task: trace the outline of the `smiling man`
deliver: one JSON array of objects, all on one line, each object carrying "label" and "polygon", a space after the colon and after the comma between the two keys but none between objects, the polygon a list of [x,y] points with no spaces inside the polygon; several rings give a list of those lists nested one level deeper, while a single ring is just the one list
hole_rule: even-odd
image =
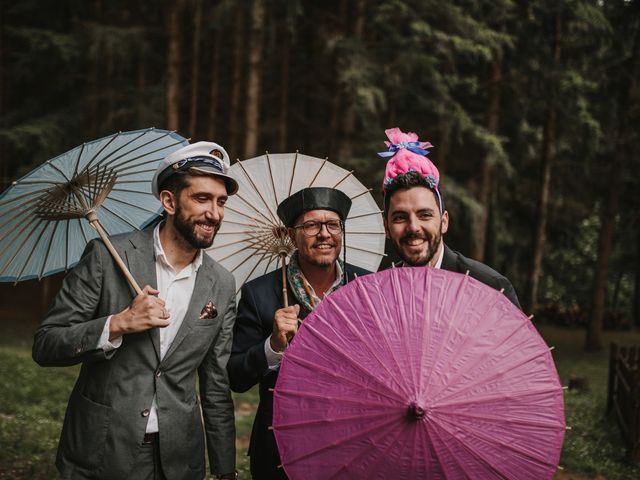
[{"label": "smiling man", "polygon": [[[160,162],[153,180],[152,191],[165,208],[164,221],[142,231],[111,237],[114,246],[138,282],[145,285],[143,293],[135,296],[101,240],[90,242],[77,266],[70,272],[46,317],[36,332],[33,347],[33,360],[44,366],[63,366],[81,364],[81,371],[69,401],[59,445],[56,464],[65,479],[127,479],[131,480],[200,479],[205,477],[205,437],[212,472],[219,478],[235,479],[235,437],[234,414],[226,367],[230,353],[235,307],[235,283],[232,276],[201,250],[211,246],[222,221],[227,198],[238,190],[237,182],[227,174],[230,159],[223,148],[212,142],[199,142],[177,150]],[[196,375],[199,382],[199,396],[195,389]]]},{"label": "smiling man", "polygon": [[445,208],[439,185],[439,171],[426,156],[431,145],[427,142],[419,142],[416,133],[405,133],[396,128],[386,130],[388,151],[379,153],[382,157],[391,157],[387,164],[382,188],[384,193],[384,220],[386,235],[391,241],[394,248],[407,266],[428,266],[463,273],[469,272],[470,276],[498,290],[504,289],[504,293],[516,306],[520,307],[515,290],[508,279],[483,263],[468,258],[446,246],[442,236],[448,231],[449,215]]},{"label": "smiling man", "polygon": [[253,427],[249,450],[252,478],[257,479],[287,479],[284,471],[278,467],[280,461],[273,433],[269,428],[272,421],[273,392],[282,355],[296,334],[299,323],[328,295],[355,277],[369,272],[343,262],[339,257],[343,244],[345,220],[351,206],[350,198],[339,190],[328,188],[306,188],[285,199],[279,206],[277,212],[285,226],[296,249],[286,269],[288,297],[288,307],[284,307],[282,276],[280,268],[243,285],[234,332],[233,348],[228,367],[232,390],[242,392],[260,383],[260,402]]}]

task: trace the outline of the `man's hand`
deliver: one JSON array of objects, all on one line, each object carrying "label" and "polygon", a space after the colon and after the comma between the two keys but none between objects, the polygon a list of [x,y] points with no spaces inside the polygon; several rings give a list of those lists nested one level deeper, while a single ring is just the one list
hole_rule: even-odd
[{"label": "man's hand", "polygon": [[112,340],[124,334],[144,331],[156,327],[167,327],[170,323],[170,316],[168,312],[165,308],[165,302],[157,297],[159,291],[147,285],[145,286],[141,295],[136,296],[130,305],[124,310],[118,314],[114,314],[111,318],[109,329],[109,339]]},{"label": "man's hand", "polygon": [[298,304],[277,310],[274,316],[273,329],[270,342],[272,349],[276,352],[283,352],[291,339],[297,332],[299,320],[298,316],[300,311],[300,306]]}]

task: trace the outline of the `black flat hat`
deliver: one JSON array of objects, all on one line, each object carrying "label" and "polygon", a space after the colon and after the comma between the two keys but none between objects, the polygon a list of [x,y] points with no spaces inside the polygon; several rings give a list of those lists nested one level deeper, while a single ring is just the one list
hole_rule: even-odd
[{"label": "black flat hat", "polygon": [[309,211],[319,209],[334,211],[339,215],[340,219],[344,222],[348,214],[351,207],[352,201],[346,194],[339,190],[325,187],[311,187],[300,190],[281,202],[277,209],[278,216],[287,227],[292,227],[300,215]]}]

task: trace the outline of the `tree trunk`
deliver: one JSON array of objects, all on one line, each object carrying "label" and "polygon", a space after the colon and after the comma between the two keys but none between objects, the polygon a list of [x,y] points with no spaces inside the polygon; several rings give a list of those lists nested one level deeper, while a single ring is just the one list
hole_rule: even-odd
[{"label": "tree trunk", "polygon": [[290,55],[290,37],[288,34],[288,29],[285,24],[281,29],[282,35],[282,41],[280,49],[282,61],[281,72],[280,104],[278,126],[278,146],[280,152],[285,152],[287,148],[288,124],[289,87]]},{"label": "tree trunk", "polygon": [[633,323],[636,328],[640,328],[640,230],[637,234],[637,246],[635,276],[634,294],[633,305]]},{"label": "tree trunk", "polygon": [[[339,80],[338,70],[341,68],[340,59],[334,50],[332,57],[332,67],[335,72],[333,82],[333,91],[336,93],[332,96],[331,103],[331,131],[328,155],[330,159],[339,158],[343,141],[342,136],[342,119],[346,94],[344,92],[344,88]],[[347,0],[341,0],[339,4],[338,11],[335,21],[332,26],[339,32],[337,35],[347,35]]]},{"label": "tree trunk", "polygon": [[211,72],[210,97],[207,126],[207,139],[211,140],[215,140],[217,120],[219,109],[219,104],[218,99],[219,95],[220,75],[220,56],[222,36],[222,28],[217,25],[212,51],[213,49]]},{"label": "tree trunk", "polygon": [[630,105],[636,105],[639,99],[638,88],[638,78],[640,74],[640,32],[636,32],[634,40],[630,71],[624,73],[629,82],[627,93],[619,108],[620,114],[619,119],[617,141],[610,167],[609,180],[606,184],[608,193],[604,207],[601,212],[601,227],[598,243],[598,249],[592,294],[593,299],[586,339],[586,349],[590,351],[597,351],[602,349],[602,341],[601,337],[605,307],[609,261],[612,249],[616,216],[618,212],[618,208],[622,179],[622,171],[625,165],[629,163],[637,148],[634,142],[635,133],[632,124],[629,120],[630,114]]},{"label": "tree trunk", "polygon": [[230,120],[230,134],[229,151],[231,156],[240,156],[240,141],[242,130],[242,121],[240,105],[240,101],[243,90],[242,88],[243,84],[244,48],[244,41],[245,19],[243,2],[237,2],[234,26],[235,31],[234,40],[233,62],[231,99],[229,116]]},{"label": "tree trunk", "polygon": [[[494,166],[488,154],[482,159],[481,174],[481,183],[479,187],[479,202],[482,208],[480,217],[478,220],[478,228],[472,251],[472,258],[482,262],[484,259],[488,225],[488,215],[492,193]],[[499,126],[500,103],[502,87],[502,53],[498,51],[495,55],[492,65],[492,74],[489,89],[489,95],[487,109],[487,132],[493,135],[497,135]]]},{"label": "tree trunk", "polygon": [[244,157],[254,156],[257,152],[258,137],[259,131],[259,118],[261,91],[261,65],[263,50],[263,36],[265,12],[265,7],[264,0],[254,0],[252,11],[251,38],[251,44],[249,54],[249,63],[247,77],[247,86],[245,120],[246,124],[245,132]]},{"label": "tree trunk", "polygon": [[167,66],[166,104],[167,120],[167,128],[170,130],[179,130],[179,99],[180,77],[180,23],[182,8],[182,0],[176,0],[171,6],[169,10],[168,23],[168,43]]},{"label": "tree trunk", "polygon": [[[342,117],[342,125],[341,129],[342,133],[341,140],[338,151],[338,158],[343,160],[350,159],[353,155],[353,146],[356,123],[356,118],[353,103],[353,94],[349,93],[346,97],[344,104],[346,108]],[[356,5],[356,12],[355,16],[353,38],[357,41],[363,41],[364,37],[365,12],[366,0],[357,0]]]},{"label": "tree trunk", "polygon": [[197,124],[199,97],[200,63],[200,47],[202,39],[202,0],[195,0],[194,8],[192,20],[193,21],[192,44],[192,51],[190,97],[189,124],[188,131],[190,136],[198,137],[196,132]]},{"label": "tree trunk", "polygon": [[556,125],[556,115],[557,69],[560,65],[561,51],[561,17],[559,9],[556,14],[555,21],[554,53],[552,75],[550,81],[550,91],[546,114],[546,118],[543,135],[543,148],[541,158],[542,173],[537,208],[537,218],[533,240],[533,247],[529,274],[528,285],[523,306],[525,312],[532,312],[538,298],[538,290],[546,238],[546,227],[548,216],[548,208],[552,166],[555,159]]},{"label": "tree trunk", "polygon": [[601,225],[598,242],[598,249],[592,293],[592,303],[586,341],[586,350],[591,351],[598,351],[602,349],[602,340],[601,336],[605,309],[609,263],[613,242],[615,219],[618,209],[622,165],[620,158],[622,153],[616,148],[615,157],[612,162],[607,187],[608,193],[605,204],[601,210]]}]

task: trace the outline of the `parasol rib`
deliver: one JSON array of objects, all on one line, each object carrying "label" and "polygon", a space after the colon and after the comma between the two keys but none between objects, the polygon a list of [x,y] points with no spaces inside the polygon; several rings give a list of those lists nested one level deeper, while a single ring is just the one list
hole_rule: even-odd
[{"label": "parasol rib", "polygon": [[313,187],[313,186],[319,175],[324,166],[328,161],[328,158],[325,158],[322,162],[320,166],[316,172],[313,178],[309,184],[309,187]]},{"label": "parasol rib", "polygon": [[[460,352],[464,352],[468,348],[468,344],[478,338],[474,336],[467,336],[463,342],[457,344],[455,349],[451,355],[454,359]],[[492,302],[487,305],[486,309],[477,316],[478,317],[485,315],[492,310],[501,298],[501,294],[497,291],[496,291]],[[429,389],[429,383],[423,383],[420,387],[420,392],[421,396],[425,391],[430,391],[432,396],[436,397],[442,390],[436,392]],[[505,337],[503,341],[508,340],[518,329],[515,330],[515,331]],[[450,385],[454,382],[450,376],[448,385],[443,386],[445,390],[449,384]],[[430,276],[426,276],[425,281],[430,281]],[[457,379],[459,376],[453,376],[453,379]],[[429,293],[432,291],[429,288]],[[429,309],[424,311],[430,311]],[[477,362],[477,359],[473,360]]]},{"label": "parasol rib", "polygon": [[[391,271],[390,277],[391,290],[394,299],[390,301],[395,305],[398,310],[396,317],[389,317],[395,319],[395,327],[398,331],[399,338],[410,338],[410,329],[406,324],[408,320],[412,318],[407,311],[407,304],[405,294],[413,301],[415,294],[413,284],[407,285],[404,290],[400,285],[399,278],[401,270]],[[415,396],[418,384],[417,381],[416,368],[418,368],[417,362],[413,361],[409,353],[409,359],[406,363],[411,376],[410,385],[414,386],[415,390],[407,389]],[[391,353],[396,357],[396,352],[394,349]],[[410,288],[409,293],[405,290]]]},{"label": "parasol rib", "polygon": [[[0,224],[0,229],[4,229],[4,227],[10,224],[17,219],[22,216],[23,212],[20,210],[16,210],[14,209],[6,212],[10,214],[10,216],[4,220],[2,224]],[[36,198],[20,206],[28,207],[30,203],[31,204],[36,203],[39,199]],[[0,240],[4,238],[4,234],[0,236]],[[5,233],[11,233],[10,231]]]},{"label": "parasol rib", "polygon": [[109,139],[94,155],[84,168],[88,170],[90,170],[89,169],[93,163],[110,144],[121,135],[121,132],[116,133],[118,134],[112,135]]},{"label": "parasol rib", "polygon": [[[149,196],[153,196],[152,192],[150,191],[139,191],[128,189],[123,189],[115,187],[112,190],[112,192],[119,192],[130,193]],[[119,181],[118,184],[120,183]],[[225,222],[226,224],[226,219]]]},{"label": "parasol rib", "polygon": [[[371,318],[375,323],[380,332],[385,331],[382,319],[377,308],[375,307],[368,290],[360,283],[358,283],[356,288],[360,292],[360,296],[366,304]],[[390,352],[392,362],[394,363],[396,372],[402,372],[403,369],[387,336],[382,334],[382,339],[386,348]],[[385,318],[390,319],[394,318],[390,310],[387,302],[384,296],[379,297],[385,311],[381,313]],[[403,386],[406,393],[412,391],[406,383]],[[392,375],[391,378],[404,377],[401,375]]]},{"label": "parasol rib", "polygon": [[78,169],[86,143],[83,143],[80,147],[76,162],[75,163],[74,169],[73,173],[72,178],[75,178],[78,174]]},{"label": "parasol rib", "polygon": [[[531,355],[518,363],[515,363],[508,368],[498,372],[494,372],[490,375],[486,377],[474,377],[475,382],[470,384],[459,390],[450,393],[440,398],[433,400],[436,401],[445,400],[459,394],[467,391],[471,388],[481,383],[484,383],[502,376],[506,373],[514,370],[519,367],[526,364],[539,357],[549,354],[548,350],[543,350]],[[515,346],[512,350],[516,350]]]},{"label": "parasol rib", "polygon": [[342,444],[348,443],[357,438],[366,437],[370,434],[397,421],[396,417],[392,417],[391,419],[376,425],[365,430],[359,431],[353,434],[337,440],[333,442],[299,456],[293,459],[286,460],[286,465],[291,465],[318,453],[332,448],[336,448]]},{"label": "parasol rib", "polygon": [[[425,389],[427,389],[430,383],[434,368],[438,363],[441,350],[446,342],[443,341],[439,343],[436,351],[432,358],[427,374],[424,378]],[[451,312],[449,316],[452,319],[457,319],[457,312],[460,307],[461,299],[464,297],[459,293],[466,287],[469,277],[465,276],[458,286],[457,293]],[[450,332],[458,326],[450,323],[444,323],[445,329]],[[444,297],[442,297],[440,301],[444,301]]]},{"label": "parasol rib", "polygon": [[[388,374],[389,378],[397,378],[398,375],[389,370],[385,361],[380,356],[380,349],[372,348],[372,345],[379,346],[378,344],[372,343],[371,344],[370,339],[365,339],[360,333],[360,329],[355,326],[351,319],[337,303],[331,302],[333,305],[333,312],[337,314],[342,320],[342,325],[347,326],[351,333],[359,339],[362,347],[366,349],[378,363],[381,371],[382,370]],[[333,323],[328,322],[328,328],[332,330],[337,338],[343,336],[335,330]],[[402,385],[398,384],[399,387],[404,387],[403,393],[409,393],[409,387],[406,383]],[[354,312],[358,309],[350,302],[349,304]],[[369,311],[374,316],[378,314],[373,311]],[[400,368],[397,372],[403,371]],[[330,297],[326,300],[331,301]],[[399,365],[396,361],[396,366],[400,366]]]},{"label": "parasol rib", "polygon": [[282,423],[278,425],[278,429],[284,430],[297,427],[304,426],[331,424],[371,418],[376,418],[389,415],[389,411],[382,411],[380,412],[354,415],[350,416],[325,418],[295,422],[287,423]]},{"label": "parasol rib", "polygon": [[[5,246],[5,251],[8,251],[9,249],[27,228],[29,228],[32,223],[38,219],[34,216],[29,222],[25,223],[19,231],[15,235],[12,239],[9,244]],[[7,267],[11,264],[18,254],[25,246],[27,242],[23,242],[16,251],[13,255],[0,269],[0,276],[4,273]],[[38,220],[34,228],[37,228],[43,220]],[[9,234],[17,232],[15,230],[10,230]],[[1,240],[4,240],[5,236],[6,235],[2,235]],[[10,236],[5,238],[11,238]]]},{"label": "parasol rib", "polygon": [[[129,220],[125,218],[121,215],[112,210],[105,205],[104,204],[100,207],[102,207],[102,209],[110,213],[120,219],[132,228],[136,230],[137,226],[129,221]],[[110,200],[114,200],[112,197]]]},{"label": "parasol rib", "polygon": [[373,190],[370,188],[350,198],[352,201],[358,198],[371,192]]},{"label": "parasol rib", "polygon": [[[29,191],[25,193],[11,198],[5,201],[0,201],[0,206],[4,206],[13,203],[26,197],[26,198],[30,199],[14,208],[24,207],[28,205],[37,201],[39,197],[35,196],[33,191]],[[0,213],[0,218],[4,213],[8,213],[11,211],[7,210],[6,212]],[[64,185],[62,184],[54,184],[57,185]],[[19,186],[23,185],[21,183]]]},{"label": "parasol rib", "polygon": [[252,217],[238,210],[231,207],[225,206],[226,209],[244,217],[249,218],[267,227],[274,226],[274,223],[259,210],[249,202],[242,197],[238,195],[235,196],[243,201],[247,205],[254,211],[260,215],[265,219],[261,220],[256,217]]},{"label": "parasol rib", "polygon": [[[249,175],[241,161],[237,162],[246,177],[249,181],[255,191],[266,208],[274,223],[278,224],[279,222],[277,218],[274,214],[271,207],[265,199],[260,191],[253,181],[253,180]],[[242,200],[246,202],[246,201],[243,197],[239,196]]]},{"label": "parasol rib", "polygon": [[[483,464],[487,466],[491,469],[500,474],[501,478],[513,478],[513,476],[499,468],[503,465],[495,465],[492,461],[476,449],[471,449],[452,431],[444,425],[439,422],[438,427],[446,432],[468,451],[477,458],[482,460]],[[513,443],[502,442],[497,440],[490,441],[488,436],[480,434],[476,431],[471,431],[467,430],[464,435],[472,435],[477,438],[515,452],[530,459],[535,461],[541,465],[555,467],[555,466],[536,457],[514,446]]]},{"label": "parasol rib", "polygon": [[[128,202],[124,200],[119,199],[115,197],[111,196],[110,198],[109,196],[109,201],[111,201],[119,203],[150,213],[154,214],[159,215],[158,210],[154,210],[144,207],[140,205]],[[102,204],[101,207],[110,211],[104,204]],[[131,225],[128,221],[127,223]],[[136,228],[135,225],[134,228]],[[115,212],[110,212],[113,213]]]},{"label": "parasol rib", "polygon": [[[47,226],[47,222],[41,222],[42,228],[38,234],[37,233],[37,238],[34,245],[32,246],[30,251],[26,259],[23,263],[22,267],[18,274],[14,285],[18,283],[20,280],[24,271],[29,263],[38,245],[43,238],[43,235],[45,231]],[[26,242],[21,246],[21,248],[25,246]]]},{"label": "parasol rib", "polygon": [[533,426],[543,428],[548,428],[552,429],[565,428],[562,424],[558,422],[525,420],[521,419],[505,418],[504,416],[492,415],[485,413],[479,415],[461,411],[448,411],[446,415],[470,418],[489,422],[493,424],[499,424],[501,423],[511,425]]},{"label": "parasol rib", "polygon": [[297,165],[298,155],[298,151],[295,152],[293,167],[292,170],[292,174],[290,179],[288,191],[287,198],[291,196],[292,192],[292,189],[296,171]]},{"label": "parasol rib", "polygon": [[332,187],[335,188],[336,188],[348,178],[353,175],[353,170],[351,170],[339,181]]},{"label": "parasol rib", "polygon": [[[506,333],[506,335],[502,338],[499,344],[503,345],[519,332],[519,330],[526,324],[522,323],[524,324],[517,325],[512,329]],[[482,365],[482,362],[490,356],[493,352],[485,352],[478,358],[474,359],[474,366]],[[460,373],[455,374],[457,375],[452,375],[449,379],[449,386],[454,385],[457,380],[461,378],[464,378],[464,374]],[[472,339],[467,338],[460,347],[457,351],[464,347]],[[497,292],[496,296],[497,300],[493,303],[495,304],[501,298],[499,292]],[[446,391],[446,387],[445,389],[439,392],[432,398],[439,398],[436,396]]]},{"label": "parasol rib", "polygon": [[125,143],[113,150],[107,153],[104,157],[100,158],[100,164],[104,166],[108,166],[116,160],[122,156],[113,158],[108,161],[107,160],[121,150],[130,145],[134,142],[148,133],[151,129],[147,129],[134,138],[130,139]]},{"label": "parasol rib", "polygon": [[[363,449],[352,456],[349,460],[344,462],[337,471],[332,474],[327,480],[331,480],[338,477],[342,472],[349,473],[349,478],[355,478],[354,472],[349,472],[349,466],[353,465],[357,466],[362,464],[358,460],[371,455],[377,457],[367,470],[360,478],[374,478],[373,474],[371,473],[376,471],[381,462],[389,460],[385,455],[377,455],[377,452],[370,449]],[[386,438],[389,436],[388,432],[381,429],[377,435],[372,434],[369,438],[370,444],[380,445],[383,440],[392,445],[398,442],[403,432],[403,429],[397,428],[394,437],[390,439]],[[343,475],[341,478],[345,478]]]},{"label": "parasol rib", "polygon": [[[71,180],[63,171],[51,162],[47,162],[44,164],[52,168],[61,174],[62,176],[66,181],[66,182],[70,182]],[[19,182],[22,184],[26,182]],[[61,182],[57,182],[55,183],[59,183]]]},{"label": "parasol rib", "polygon": [[[439,442],[432,441],[432,445],[438,445],[443,447],[448,453],[447,457],[453,461],[458,467],[458,472],[452,473],[446,469],[445,473],[445,478],[473,478],[472,473],[467,471],[464,465],[459,461],[457,456],[451,449],[448,442],[443,437],[438,430],[438,426],[436,424],[434,428],[426,429],[424,430],[430,438],[436,437]],[[442,459],[441,454],[445,452],[438,452],[438,448],[434,448],[438,456],[441,467],[449,464],[446,461]],[[465,444],[461,444],[461,446],[464,450],[469,451]],[[458,439],[454,439],[459,443],[460,443]],[[469,452],[474,456],[473,452]],[[460,475],[461,471],[464,475]],[[445,433],[449,432],[444,431]]]},{"label": "parasol rib", "polygon": [[[293,361],[307,368],[311,371],[321,372],[330,377],[350,383],[366,391],[371,388],[371,384],[364,384],[350,377],[341,375],[334,370],[328,369],[316,363],[309,361],[302,357],[287,352],[287,357],[289,361]],[[399,405],[403,403],[405,399],[402,399],[396,395],[391,395],[387,393],[388,385],[380,381],[377,377],[373,376],[373,380],[380,388],[374,392],[375,394],[386,398]]]},{"label": "parasol rib", "polygon": [[[148,146],[153,143],[163,139],[173,133],[168,131],[164,135],[154,138],[141,145],[139,145],[129,151],[124,153],[118,157],[113,159],[106,164],[117,171],[124,165],[134,162],[139,159],[147,156],[152,155],[167,149],[182,144],[182,141],[177,141],[172,144],[162,146],[154,150],[144,152],[137,156],[130,157],[120,163],[112,165],[118,160],[136,151]],[[152,130],[150,128],[145,134]],[[165,157],[164,156],[158,160],[160,160]]]},{"label": "parasol rib", "polygon": [[[276,393],[278,394],[303,398],[312,399],[332,401],[341,401],[343,400],[347,403],[360,406],[366,406],[386,409],[387,415],[389,412],[389,405],[380,403],[369,402],[365,402],[360,398],[352,398],[340,396],[328,396],[325,392],[318,393],[295,391],[284,388],[278,388]],[[404,412],[404,406],[397,408],[402,408]]]},{"label": "parasol rib", "polygon": [[[115,166],[109,167],[119,174],[126,171],[146,165],[152,164],[156,166],[159,162],[163,160],[161,156],[160,158],[153,158],[149,160],[128,165],[131,162],[124,162],[118,165],[119,166]],[[146,155],[142,155],[135,158],[140,158]],[[160,151],[165,149],[164,146]],[[144,170],[146,172],[150,170]],[[155,172],[155,167],[153,171]]]},{"label": "parasol rib", "polygon": [[[370,376],[370,372],[348,355],[346,354],[344,350],[335,344],[332,340],[327,337],[322,335],[318,330],[314,328],[313,324],[307,324],[306,331],[310,332],[315,337],[322,340],[333,350],[348,363],[367,376]],[[408,393],[410,391],[405,384],[403,391],[398,392],[399,395]],[[393,391],[394,391],[389,384],[385,386]],[[392,380],[397,380],[397,377],[391,377]],[[404,385],[397,384],[400,388]]]},{"label": "parasol rib", "polygon": [[127,177],[146,173],[150,173],[155,172],[157,168],[151,168],[149,169],[139,170],[131,172],[123,173],[120,172],[122,171],[118,171],[118,176],[121,177]]},{"label": "parasol rib", "polygon": [[378,215],[382,214],[384,212],[379,210],[380,211],[369,212],[371,213],[362,214],[355,216],[351,216],[347,217],[347,220],[352,220],[357,218],[361,218],[369,216]]},{"label": "parasol rib", "polygon": [[42,261],[42,266],[38,275],[38,279],[40,280],[42,278],[44,271],[46,265],[48,261],[52,243],[55,236],[55,234],[60,223],[59,221],[55,221],[55,225],[52,230],[46,250],[46,251],[43,263]]},{"label": "parasol rib", "polygon": [[266,152],[267,163],[271,184],[272,189],[276,205],[279,205],[279,201],[275,187],[275,182],[273,176],[270,159],[268,152]]}]

